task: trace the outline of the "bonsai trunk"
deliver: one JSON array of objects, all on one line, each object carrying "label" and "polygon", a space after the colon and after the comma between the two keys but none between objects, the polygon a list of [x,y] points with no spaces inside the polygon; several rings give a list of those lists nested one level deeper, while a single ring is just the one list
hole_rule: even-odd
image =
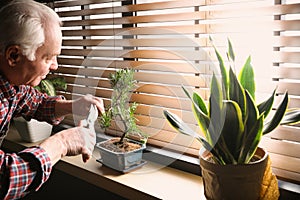
[{"label": "bonsai trunk", "polygon": [[[128,127],[126,123],[126,119],[124,119],[124,117],[120,114],[116,115],[119,116],[124,126],[124,132],[121,137],[119,142],[117,143],[119,144],[123,143],[124,139],[127,134],[128,130]],[[121,107],[118,107],[119,113],[121,113],[120,108]]]}]

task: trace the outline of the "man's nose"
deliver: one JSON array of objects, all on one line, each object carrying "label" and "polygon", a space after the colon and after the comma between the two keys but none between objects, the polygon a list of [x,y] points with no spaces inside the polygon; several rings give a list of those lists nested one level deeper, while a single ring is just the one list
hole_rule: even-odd
[{"label": "man's nose", "polygon": [[58,68],[58,63],[56,57],[53,59],[53,61],[50,67],[50,70],[57,70]]}]

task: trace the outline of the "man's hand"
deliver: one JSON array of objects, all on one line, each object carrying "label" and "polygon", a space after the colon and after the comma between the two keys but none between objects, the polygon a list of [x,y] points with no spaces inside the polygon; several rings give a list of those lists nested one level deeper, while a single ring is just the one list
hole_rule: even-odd
[{"label": "man's hand", "polygon": [[80,124],[79,126],[72,128],[64,130],[55,134],[44,141],[40,145],[40,147],[44,148],[48,154],[50,158],[53,165],[64,156],[73,156],[77,155],[82,154],[83,162],[85,162],[89,159],[92,154],[94,147],[96,143],[96,135],[95,131],[84,127]]},{"label": "man's hand", "polygon": [[72,113],[77,115],[86,116],[88,113],[90,109],[91,104],[92,104],[96,105],[97,109],[101,112],[99,113],[104,113],[104,108],[103,101],[101,98],[93,96],[89,94],[86,95],[73,101],[72,104]]},{"label": "man's hand", "polygon": [[103,101],[101,98],[93,96],[94,95],[88,94],[75,100],[60,100],[56,102],[55,109],[55,113],[56,117],[62,117],[66,115],[71,114],[83,116],[85,116],[88,114],[91,104],[94,104],[97,108],[100,113],[100,114],[105,112],[104,107]]}]

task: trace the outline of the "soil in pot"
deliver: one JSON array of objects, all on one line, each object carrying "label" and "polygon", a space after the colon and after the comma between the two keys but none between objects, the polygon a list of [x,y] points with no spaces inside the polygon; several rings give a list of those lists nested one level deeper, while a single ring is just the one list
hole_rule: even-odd
[{"label": "soil in pot", "polygon": [[101,143],[100,146],[107,149],[108,150],[115,152],[122,153],[124,153],[136,150],[141,148],[141,145],[136,143],[130,142],[129,140],[125,139],[121,142],[120,143],[120,138],[114,138],[110,140],[109,140],[104,143]]}]

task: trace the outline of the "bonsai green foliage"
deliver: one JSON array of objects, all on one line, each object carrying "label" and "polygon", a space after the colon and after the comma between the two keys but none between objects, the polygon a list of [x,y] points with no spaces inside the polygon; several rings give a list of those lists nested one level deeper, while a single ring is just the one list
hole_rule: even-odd
[{"label": "bonsai green foliage", "polygon": [[[222,79],[221,84],[213,73],[210,89],[210,95],[207,104],[201,96],[194,92],[191,96],[183,86],[184,91],[191,101],[194,115],[205,137],[203,137],[191,130],[179,117],[164,109],[164,114],[166,118],[175,129],[184,134],[194,137],[200,141],[205,149],[211,152],[214,162],[222,165],[231,164],[246,164],[250,162],[254,154],[263,135],[268,133],[275,129],[280,124],[290,124],[300,122],[300,108],[288,109],[288,92],[285,93],[281,102],[272,116],[269,116],[274,100],[276,88],[270,97],[261,103],[257,104],[255,100],[255,89],[254,72],[251,63],[251,57],[249,56],[237,77],[230,64],[229,69],[225,67],[224,61],[218,50],[214,47],[216,55],[218,59]],[[231,42],[228,40],[228,49],[227,56],[229,63],[234,63],[235,57]]]},{"label": "bonsai green foliage", "polygon": [[45,93],[49,95],[50,96],[56,96],[56,90],[61,90],[65,91],[67,87],[67,85],[65,79],[62,77],[52,77],[54,78],[47,79],[43,79],[38,86],[34,87],[40,91]]},{"label": "bonsai green foliage", "polygon": [[99,121],[101,128],[105,128],[104,129],[109,127],[111,125],[112,117],[112,111],[109,107],[109,109],[106,108],[104,113],[102,113],[101,118],[100,116]]},{"label": "bonsai green foliage", "polygon": [[138,105],[134,102],[130,104],[129,102],[130,98],[130,94],[134,88],[136,82],[134,79],[134,70],[130,69],[120,69],[114,73],[110,74],[110,81],[113,91],[110,108],[106,109],[106,113],[103,113],[99,121],[101,128],[107,128],[111,125],[111,121],[113,117],[116,121],[121,121],[124,127],[124,132],[121,138],[120,142],[122,142],[125,137],[129,134],[137,135],[142,138],[142,142],[146,142],[145,138],[145,134],[137,127],[136,123],[136,119],[134,114]]}]

